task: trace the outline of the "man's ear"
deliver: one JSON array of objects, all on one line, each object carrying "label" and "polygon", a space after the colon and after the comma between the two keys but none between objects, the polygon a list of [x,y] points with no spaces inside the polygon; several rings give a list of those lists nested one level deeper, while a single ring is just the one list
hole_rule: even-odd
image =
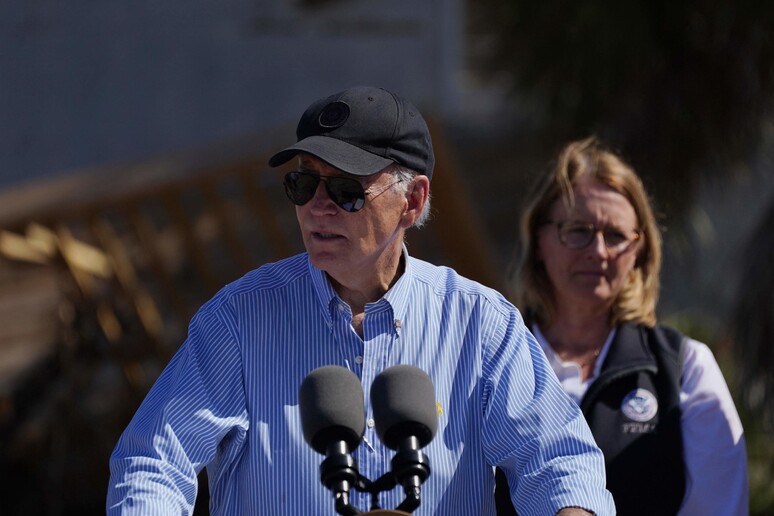
[{"label": "man's ear", "polygon": [[407,191],[406,196],[407,203],[406,208],[402,216],[402,226],[405,228],[410,228],[421,215],[428,198],[429,192],[429,179],[424,175],[418,175],[412,179]]}]

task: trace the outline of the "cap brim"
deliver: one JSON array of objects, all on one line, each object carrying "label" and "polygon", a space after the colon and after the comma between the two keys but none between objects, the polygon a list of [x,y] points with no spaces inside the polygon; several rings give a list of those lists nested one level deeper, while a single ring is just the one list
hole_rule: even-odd
[{"label": "cap brim", "polygon": [[394,161],[371,153],[351,144],[330,137],[315,135],[306,138],[272,156],[268,162],[271,167],[281,166],[301,152],[310,154],[322,160],[341,171],[354,175],[367,176],[377,173],[393,163]]}]

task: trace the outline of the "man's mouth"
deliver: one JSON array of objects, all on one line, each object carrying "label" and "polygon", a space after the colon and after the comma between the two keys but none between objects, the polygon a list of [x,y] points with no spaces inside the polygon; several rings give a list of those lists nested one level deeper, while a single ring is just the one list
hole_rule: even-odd
[{"label": "man's mouth", "polygon": [[341,236],[337,234],[330,233],[316,232],[312,232],[312,236],[316,238],[327,240],[328,239],[332,239],[341,238]]}]

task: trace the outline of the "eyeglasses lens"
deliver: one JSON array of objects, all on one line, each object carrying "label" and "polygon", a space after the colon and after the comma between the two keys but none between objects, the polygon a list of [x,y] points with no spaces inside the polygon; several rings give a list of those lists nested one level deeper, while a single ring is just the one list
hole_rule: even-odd
[{"label": "eyeglasses lens", "polygon": [[570,248],[579,249],[588,246],[594,239],[598,231],[602,232],[605,245],[609,251],[620,252],[625,250],[639,237],[639,233],[634,233],[632,238],[628,237],[626,234],[619,230],[610,228],[603,229],[599,229],[592,225],[578,224],[572,224],[568,225],[560,225],[559,230],[560,238],[563,244]]},{"label": "eyeglasses lens", "polygon": [[320,181],[324,181],[327,194],[335,204],[345,211],[350,212],[355,212],[361,209],[365,202],[365,192],[360,182],[354,179],[342,177],[323,177],[311,173],[294,171],[286,174],[284,184],[287,196],[295,204],[301,206],[310,201],[314,196]]}]

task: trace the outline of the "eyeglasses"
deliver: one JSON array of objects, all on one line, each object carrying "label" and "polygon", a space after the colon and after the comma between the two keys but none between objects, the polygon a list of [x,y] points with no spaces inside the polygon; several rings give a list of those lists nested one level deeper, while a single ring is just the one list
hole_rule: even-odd
[{"label": "eyeglasses", "polygon": [[[286,174],[283,182],[287,196],[295,205],[302,206],[309,202],[314,196],[321,180],[324,182],[327,194],[334,203],[343,210],[350,213],[359,211],[365,205],[365,197],[374,193],[370,189],[366,190],[358,180],[349,177],[331,176],[323,176],[309,172],[293,171]],[[402,181],[400,178],[379,193]]]},{"label": "eyeglasses", "polygon": [[631,249],[633,244],[642,238],[642,231],[636,229],[629,232],[610,227],[600,228],[592,224],[568,221],[559,222],[548,221],[547,224],[556,225],[558,231],[559,241],[566,247],[573,249],[581,249],[587,247],[595,238],[598,233],[602,233],[604,242],[608,252],[618,255],[623,253]]}]

